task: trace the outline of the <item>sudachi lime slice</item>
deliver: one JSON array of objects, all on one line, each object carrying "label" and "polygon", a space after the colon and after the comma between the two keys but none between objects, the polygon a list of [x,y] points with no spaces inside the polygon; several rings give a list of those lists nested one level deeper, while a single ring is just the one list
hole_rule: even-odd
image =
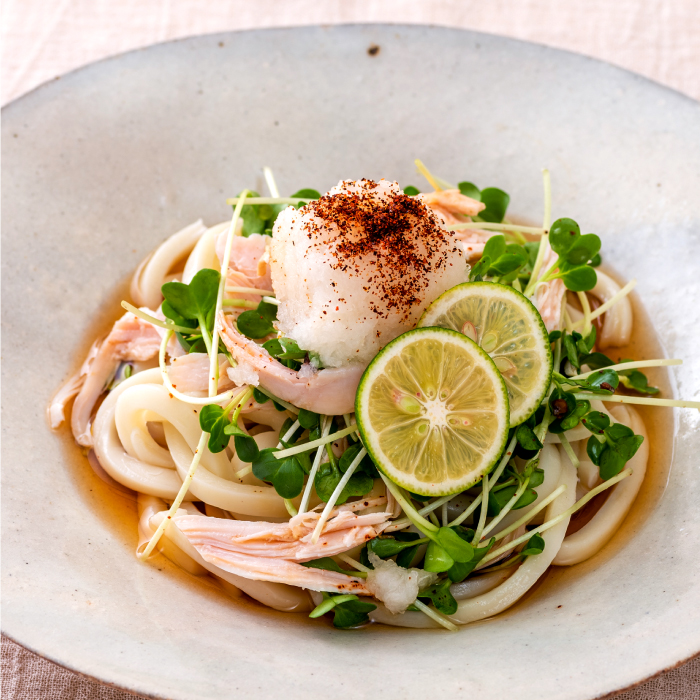
[{"label": "sudachi lime slice", "polygon": [[509,396],[511,426],[518,425],[528,418],[539,406],[550,384],[552,367],[552,357],[547,331],[538,312],[531,302],[511,287],[491,282],[474,282],[462,284],[450,289],[433,302],[419,321],[418,327],[438,326],[459,331],[478,343],[481,348],[488,353],[503,376]]},{"label": "sudachi lime slice", "polygon": [[507,391],[499,371],[485,352],[461,333],[441,328],[421,328],[406,332],[385,346],[372,361],[361,379],[356,398],[356,418],[363,442],[377,466],[394,482],[412,492],[427,496],[447,495],[464,490],[476,482],[491,469],[504,449],[508,434],[509,414]]}]

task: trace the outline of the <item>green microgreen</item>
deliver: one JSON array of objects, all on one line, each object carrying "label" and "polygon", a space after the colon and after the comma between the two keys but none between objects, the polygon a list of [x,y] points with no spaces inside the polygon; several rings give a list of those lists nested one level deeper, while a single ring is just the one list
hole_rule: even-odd
[{"label": "green microgreen", "polygon": [[261,339],[275,331],[273,324],[277,317],[277,306],[262,300],[256,309],[243,312],[237,319],[237,327],[240,333],[251,339]]},{"label": "green microgreen", "polygon": [[512,281],[519,271],[527,265],[529,260],[528,254],[523,246],[513,243],[506,243],[504,235],[494,235],[489,238],[486,244],[481,258],[472,268],[470,274],[470,281],[481,281],[486,277],[497,278],[501,281]]},{"label": "green microgreen", "polygon": [[319,559],[304,562],[300,562],[302,566],[341,573],[350,576],[357,576],[364,577],[363,572],[352,571],[341,568],[337,562],[332,557],[324,557]]},{"label": "green microgreen", "polygon": [[297,456],[293,456],[283,459],[277,459],[274,455],[278,448],[266,448],[260,451],[252,463],[252,470],[255,477],[272,484],[276,491],[282,498],[291,499],[299,495],[303,489],[305,472]]},{"label": "green microgreen", "polygon": [[425,599],[430,600],[439,612],[446,615],[451,615],[457,612],[458,606],[457,602],[451,593],[450,586],[452,582],[450,578],[446,578],[418,593],[418,599]]},{"label": "green microgreen", "polygon": [[505,192],[497,188],[492,187],[481,190],[471,182],[459,182],[458,186],[460,193],[486,205],[485,209],[480,212],[478,216],[472,218],[476,221],[482,221],[492,223],[502,223],[504,219],[510,200],[510,196]]},{"label": "green microgreen", "polygon": [[199,271],[188,284],[176,281],[166,283],[162,285],[161,289],[164,299],[162,306],[163,314],[179,326],[192,327],[194,333],[199,326],[201,341],[205,349],[209,352],[210,338],[210,332],[213,326],[220,277],[220,273],[215,270],[206,268]]},{"label": "green microgreen", "polygon": [[369,622],[368,613],[376,609],[376,605],[368,602],[362,601],[355,595],[336,595],[322,592],[323,600],[310,614],[309,617],[314,618],[320,617],[325,614],[332,611],[334,612],[334,626],[341,629],[353,628]]},{"label": "green microgreen", "polygon": [[644,439],[642,435],[637,435],[628,427],[620,423],[612,423],[606,414],[596,411],[592,411],[581,419],[582,424],[593,433],[593,437],[589,438],[587,446],[587,453],[592,462],[599,467],[600,478],[605,481],[617,475],[623,470],[626,463],[634,456]]},{"label": "green microgreen", "polygon": [[545,548],[545,540],[536,532],[528,541],[524,549],[519,553],[524,557],[536,555],[542,553]]},{"label": "green microgreen", "polygon": [[591,263],[600,250],[601,242],[599,237],[595,234],[580,234],[580,228],[576,222],[568,218],[561,218],[553,223],[549,232],[549,242],[552,249],[558,256],[557,260],[543,276],[539,278],[538,283],[542,283],[561,278],[568,290],[579,292],[589,291],[597,284],[597,275]]}]

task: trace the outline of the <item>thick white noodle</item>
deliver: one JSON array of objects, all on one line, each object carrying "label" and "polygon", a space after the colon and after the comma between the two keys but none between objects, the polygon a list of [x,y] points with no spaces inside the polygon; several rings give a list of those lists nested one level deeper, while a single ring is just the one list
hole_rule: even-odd
[{"label": "thick white noodle", "polygon": [[[545,549],[541,554],[529,557],[505,582],[488,592],[459,602],[458,612],[448,618],[454,623],[464,624],[496,615],[511,606],[531,588],[550,565],[563,541],[570,518],[565,519],[542,534],[545,544]],[[546,510],[545,519],[549,520],[559,515],[574,504],[576,485],[576,471],[566,455],[562,451],[559,456],[562,461],[560,483],[566,485],[566,490],[550,504]],[[391,625],[406,627],[436,627],[435,623],[423,614],[409,612],[396,616],[390,615],[382,605],[369,615],[373,620]]]},{"label": "thick white noodle", "polygon": [[[194,476],[189,491],[197,499],[226,510],[241,514],[257,516],[282,517],[288,516],[283,500],[272,487],[266,486],[244,484],[239,481],[230,481],[217,476],[207,469],[205,464],[201,464]],[[165,424],[165,434],[167,443],[175,462],[178,473],[184,479],[192,460],[193,449],[177,430],[169,424]]]},{"label": "thick white noodle", "polygon": [[199,239],[207,230],[202,221],[198,221],[182,229],[162,243],[138,268],[132,279],[130,290],[131,296],[136,306],[146,306],[152,309],[157,309],[162,301],[161,288],[168,279],[168,274],[174,265],[192,250]]},{"label": "thick white noodle", "polygon": [[[169,540],[196,562],[213,574],[239,589],[268,607],[285,612],[303,612],[311,610],[311,606],[308,595],[303,589],[278,583],[250,580],[225,571],[205,561],[187,539],[171,521],[167,526],[163,536]],[[150,521],[150,525],[154,532],[165,516],[167,511],[153,515]]]},{"label": "thick white noodle", "polygon": [[205,233],[201,236],[188,258],[183,269],[182,282],[188,285],[196,273],[202,269],[210,268],[219,271],[221,266],[217,257],[215,247],[217,238],[220,233],[228,228],[230,222],[226,221],[207,229]]},{"label": "thick white noodle", "polygon": [[648,438],[643,421],[633,408],[621,406],[612,410],[618,422],[625,424],[637,434],[645,437],[644,441],[634,456],[625,466],[632,468],[632,475],[618,483],[611,489],[605,502],[601,508],[585,526],[565,539],[552,564],[559,565],[573,565],[588,559],[604,547],[618,529],[629,511],[639,491],[646,472],[649,450]]},{"label": "thick white noodle", "polygon": [[[623,297],[616,303],[602,316],[603,322],[603,328],[597,340],[598,347],[602,350],[608,347],[622,347],[629,343],[633,325],[633,317],[632,306],[628,295]],[[588,293],[598,298],[602,302],[606,302],[618,293],[621,288],[613,279],[597,269],[597,285]]]},{"label": "thick white noodle", "polygon": [[[163,385],[151,384],[130,387],[122,392],[117,401],[115,417],[118,434],[125,451],[133,457],[150,463],[150,456],[157,457],[159,449],[168,460],[163,466],[175,467],[172,455],[157,444],[150,435],[147,426],[147,421],[164,421],[172,425],[185,439],[194,452],[202,432],[199,422],[199,413],[196,408],[170,396],[167,389]],[[207,447],[201,455],[201,465],[221,478],[233,478],[233,472],[229,460],[223,451],[213,455]]]},{"label": "thick white noodle", "polygon": [[[137,498],[139,521],[138,529],[139,539],[137,550],[137,555],[148,543],[153,533],[150,521],[155,514],[168,509],[166,503],[161,499],[146,494],[138,493]],[[207,570],[167,539],[162,537],[157,546],[159,551],[179,567],[193,575],[200,576],[207,575]],[[194,515],[201,515],[192,503],[185,503],[182,508]]]},{"label": "thick white noodle", "polygon": [[500,570],[478,576],[470,577],[459,583],[452,584],[450,591],[457,601],[469,599],[487,593],[503,583],[513,574],[517,567]]},{"label": "thick white noodle", "polygon": [[[161,385],[162,381],[158,367],[134,375],[122,383],[109,393],[100,407],[96,416],[93,427],[95,454],[100,464],[111,477],[121,484],[138,492],[170,500],[176,496],[182,484],[182,480],[175,469],[148,464],[127,454],[119,438],[115,422],[116,404],[120,395],[132,386],[151,384]],[[188,500],[192,500],[192,496],[188,496]]]}]

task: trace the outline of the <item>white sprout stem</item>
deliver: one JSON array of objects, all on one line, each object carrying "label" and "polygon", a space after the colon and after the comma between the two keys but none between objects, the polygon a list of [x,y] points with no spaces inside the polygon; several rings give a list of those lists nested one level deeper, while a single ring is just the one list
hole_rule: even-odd
[{"label": "white sprout stem", "polygon": [[442,504],[441,511],[441,517],[442,525],[443,527],[447,527],[449,520],[447,502],[446,502]]},{"label": "white sprout stem", "polygon": [[543,264],[548,241],[548,234],[551,223],[551,181],[549,171],[544,168],[543,173],[544,203],[543,228],[545,232],[541,237],[537,257],[535,262],[530,280],[523,295],[529,297],[533,292],[538,280],[540,271]]},{"label": "white sprout stem", "polygon": [[489,480],[485,475],[482,479],[481,508],[478,523],[474,537],[471,544],[477,544],[480,540],[485,528],[486,516],[488,508]]},{"label": "white sprout stem", "polygon": [[349,467],[335,488],[318,521],[314,530],[311,540],[313,544],[317,543],[320,535],[338,499],[357,467],[360,463],[367,453],[366,449],[362,448]]},{"label": "white sprout stem", "polygon": [[573,466],[578,470],[580,462],[573,449],[564,431],[559,436],[562,445]]},{"label": "white sprout stem", "polygon": [[275,298],[277,297],[271,296],[266,295],[262,297],[262,301],[276,306],[279,306],[280,302]]},{"label": "white sprout stem", "polygon": [[417,599],[413,604],[422,612],[439,624],[448,630],[454,632],[458,631],[458,627],[447,618],[435,610],[434,610]]},{"label": "white sprout stem", "polygon": [[[480,539],[475,539],[474,544],[478,544],[481,539],[485,538],[512,509],[529,485],[530,479],[528,478],[521,483],[515,493],[507,503],[501,510],[499,514],[492,519],[488,526],[483,529]],[[485,507],[484,510],[488,510]]]},{"label": "white sprout stem", "polygon": [[[143,552],[137,555],[139,559],[146,560],[149,556],[159,541],[164,532],[167,525],[179,508],[187,493],[199,465],[202,454],[207,445],[209,433],[203,431],[201,435],[193,456],[188,472],[180,488],[176,497],[167,513],[146,547]],[[244,402],[248,400],[250,389],[245,389],[239,396],[234,414],[234,420],[236,420],[238,411]]]},{"label": "white sprout stem", "polygon": [[417,159],[416,158],[415,163],[416,167],[419,173],[423,175],[435,191],[442,191],[442,188],[421,160]]},{"label": "white sprout stem", "polygon": [[237,205],[241,200],[245,205],[280,204],[297,204],[301,202],[309,202],[311,198],[293,198],[271,197],[249,197],[245,198],[241,197],[234,197],[226,200],[226,205]]},{"label": "white sprout stem", "polygon": [[[278,459],[283,459],[287,457],[309,451],[316,448],[341,439],[357,431],[357,426],[353,425],[335,433],[319,438],[315,440],[288,448],[275,453],[274,456]],[[298,428],[298,420],[297,425]]]},{"label": "white sprout stem", "polygon": [[631,369],[638,369],[652,367],[673,366],[682,364],[684,360],[678,359],[655,359],[649,360],[627,362],[621,363],[603,368],[600,370],[593,370],[589,372],[567,378],[573,380],[578,380],[585,379],[599,371],[608,370],[615,370],[615,371]]},{"label": "white sprout stem", "polygon": [[249,294],[256,295],[267,295],[274,296],[275,292],[271,290],[266,290],[249,287],[231,286],[227,286],[225,289],[226,292],[231,293]]},{"label": "white sprout stem", "polygon": [[122,301],[121,306],[126,310],[145,321],[161,328],[175,332],[184,333],[193,333],[196,329],[178,325],[173,323],[160,320],[144,312],[126,301]]},{"label": "white sprout stem", "polygon": [[420,529],[434,534],[439,528],[434,526],[431,522],[422,517],[418,512],[408,501],[403,495],[397,485],[390,481],[384,474],[380,472],[380,476],[384,482],[386,487],[401,506],[407,517]]},{"label": "white sprout stem", "polygon": [[280,438],[280,442],[278,443],[277,448],[278,449],[282,447],[282,443],[288,441],[299,427],[300,425],[299,420],[296,420],[290,427],[283,437]]},{"label": "white sprout stem", "polygon": [[336,556],[344,562],[361,572],[368,573],[372,570],[367,567],[358,561],[357,561],[345,553],[341,553]]},{"label": "white sprout stem", "polygon": [[[419,515],[423,516],[426,515],[447,503],[451,500],[455,498],[457,494],[452,494],[440,498],[417,511]],[[391,532],[403,529],[410,526],[413,522],[408,518],[404,518],[393,521],[384,531],[387,532]]]},{"label": "white sprout stem", "polygon": [[219,371],[218,355],[219,341],[219,325],[216,321],[223,307],[223,298],[229,266],[233,239],[240,216],[245,198],[249,192],[246,188],[242,193],[241,201],[236,206],[233,213],[226,239],[224,253],[221,264],[219,284],[217,294],[214,317],[215,321],[212,335],[210,353],[209,392],[210,397],[216,395],[218,389]]},{"label": "white sprout stem", "polygon": [[177,495],[166,515],[163,519],[143,551],[137,555],[139,559],[144,560],[148,558],[159,541],[168,524],[179,508],[187,493],[201,459],[201,456],[207,444],[208,434],[203,432],[196,447],[193,458],[187,474]]},{"label": "white sprout stem", "polygon": [[583,319],[583,334],[585,338],[591,331],[591,309],[588,297],[585,292],[576,292],[583,311],[584,316]]},{"label": "white sprout stem", "polygon": [[172,331],[168,331],[162,339],[159,354],[159,366],[164,385],[170,394],[174,397],[184,402],[192,405],[203,406],[213,404],[227,403],[232,399],[235,394],[233,389],[227,391],[212,397],[192,397],[177,390],[172,384],[169,378],[167,367],[165,360],[166,349],[169,341],[172,336]]},{"label": "white sprout stem", "polygon": [[276,184],[272,171],[270,167],[265,166],[263,169],[263,173],[269,190],[272,197],[279,198],[279,191]]},{"label": "white sprout stem", "polygon": [[489,478],[489,489],[492,489],[496,482],[497,482],[513,454],[517,438],[515,434],[508,445],[505,453],[497,467]]},{"label": "white sprout stem", "polygon": [[[305,513],[307,509],[316,474],[319,468],[324,451],[324,447],[322,444],[317,450],[311,470],[308,477],[299,509],[299,513]],[[326,437],[330,430],[332,423],[332,417],[322,417],[325,421],[322,428],[322,437]]]},{"label": "white sprout stem", "polygon": [[[622,395],[618,394],[608,396],[600,395],[594,395],[593,398],[597,398],[604,402],[626,403],[636,405],[644,405],[665,407],[694,408],[700,410],[700,401],[695,401],[651,398]],[[591,400],[591,394],[581,393],[573,393],[574,397],[578,400]]]},{"label": "white sprout stem", "polygon": [[251,309],[255,309],[258,307],[258,303],[249,300],[237,299],[224,299],[222,302],[222,307],[230,307]]},{"label": "white sprout stem", "polygon": [[273,394],[261,386],[257,386],[256,388],[258,391],[293,413],[298,415],[299,410],[296,406],[281,399],[277,397]]},{"label": "white sprout stem", "polygon": [[529,511],[521,518],[503,530],[492,536],[498,541],[528,522],[551,503],[557,497],[566,490],[566,485],[562,484],[544,499],[536,507]]},{"label": "white sprout stem", "polygon": [[289,515],[292,517],[297,516],[298,512],[293,503],[291,499],[284,499],[283,498],[285,507]]},{"label": "white sprout stem", "polygon": [[[500,477],[512,456],[515,445],[517,439],[514,435],[507,447],[505,453],[496,469],[494,471],[489,479],[489,489],[493,488],[495,484]],[[459,515],[456,519],[449,523],[449,527],[453,527],[459,525],[467,519],[476,509],[482,501],[482,494],[479,494],[469,507]]]},{"label": "white sprout stem", "polygon": [[512,549],[529,540],[533,535],[541,533],[549,529],[570,516],[582,507],[594,497],[603,491],[613,486],[632,474],[632,470],[627,468],[614,477],[604,482],[590,491],[570,508],[554,518],[531,530],[520,537],[486,555],[482,560],[482,563],[493,560],[502,554]]},{"label": "white sprout stem", "polygon": [[465,510],[456,518],[447,525],[450,527],[454,527],[459,525],[467,519],[476,509],[480,505],[482,501],[482,494],[479,494]]},{"label": "white sprout stem", "polygon": [[[590,321],[594,320],[609,310],[613,306],[633,290],[637,283],[637,279],[633,279],[625,285],[625,286],[606,302],[591,312],[588,320]],[[584,323],[585,319],[581,319],[573,324],[574,329]]]},{"label": "white sprout stem", "polygon": [[455,231],[476,229],[477,230],[511,231],[541,235],[546,234],[547,230],[540,227],[522,226],[516,224],[502,223],[477,222],[454,224],[447,226],[447,230]]},{"label": "white sprout stem", "polygon": [[252,472],[252,466],[253,465],[249,464],[248,465],[244,467],[235,473],[235,477],[238,479],[241,479],[248,474]]}]

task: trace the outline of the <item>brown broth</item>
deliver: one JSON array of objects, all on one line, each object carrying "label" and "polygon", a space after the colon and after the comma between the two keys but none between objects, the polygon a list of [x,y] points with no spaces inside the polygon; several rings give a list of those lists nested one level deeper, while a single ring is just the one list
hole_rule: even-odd
[{"label": "brown broth", "polygon": [[[499,615],[499,617],[515,614],[543,596],[552,597],[569,586],[573,580],[613,558],[632,538],[658,503],[668,482],[673,451],[674,420],[673,411],[668,408],[645,406],[633,406],[645,423],[649,442],[649,458],[646,476],[632,508],[618,531],[604,548],[590,559],[571,567],[550,567],[535,585],[513,606]],[[76,486],[83,495],[86,506],[110,527],[122,546],[132,553],[136,550],[138,518],[135,493],[120,485],[116,485],[91,466],[70,432],[70,415],[65,425],[55,433],[64,452],[66,465]],[[625,348],[607,348],[604,352],[616,361],[625,358],[641,360],[665,357],[662,345],[638,296],[633,292],[630,297],[633,306],[634,322],[632,338]],[[93,325],[86,334],[82,347],[89,348],[95,338],[105,337],[114,323],[121,316],[120,301],[129,298],[129,280],[122,283],[102,306]],[[167,569],[169,575],[177,576],[194,593],[216,596],[224,604],[232,598],[211,576],[193,578],[160,555],[153,560],[159,570]],[[296,623],[318,625],[318,620],[310,620],[305,613],[279,613],[243,595],[236,599],[235,605],[244,605],[251,613],[268,615],[279,621],[295,618]],[[662,397],[671,397],[672,393],[668,370],[664,368],[649,368],[644,370],[651,384],[660,388]],[[81,356],[74,359],[71,369],[72,373],[78,371],[85,357]],[[373,628],[374,634],[385,626],[376,624]],[[605,271],[616,279],[620,279],[620,275]],[[585,515],[592,518],[594,510]],[[134,566],[138,564],[134,553]]]}]

